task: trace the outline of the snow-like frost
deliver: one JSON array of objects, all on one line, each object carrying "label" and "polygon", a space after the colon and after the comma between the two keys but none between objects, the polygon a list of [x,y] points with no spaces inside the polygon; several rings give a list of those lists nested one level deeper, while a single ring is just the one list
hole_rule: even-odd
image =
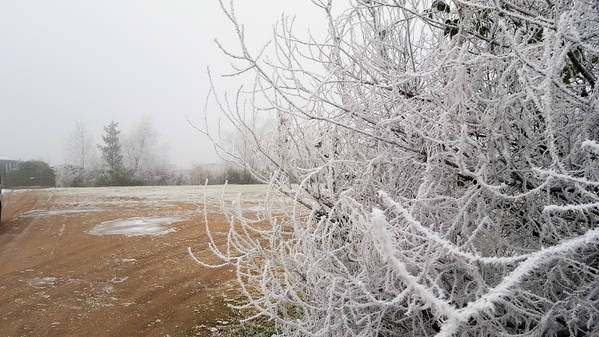
[{"label": "snow-like frost", "polygon": [[597,203],[591,203],[571,205],[549,205],[544,207],[543,212],[555,212],[576,211],[590,211],[594,209],[598,209],[599,207],[599,202],[595,202]]},{"label": "snow-like frost", "polygon": [[[232,266],[248,303],[237,307],[252,309],[252,318],[265,317],[274,321],[283,336],[411,337],[430,336],[599,336],[599,266],[599,160],[599,84],[599,2],[582,0],[522,1],[518,0],[436,1],[353,1],[345,11],[330,1],[312,1],[325,16],[329,34],[323,40],[311,35],[304,39],[293,31],[293,21],[283,18],[264,54],[253,54],[234,9],[220,2],[239,40],[240,48],[223,51],[234,60],[234,75],[255,79],[232,99],[211,88],[209,97],[237,129],[235,144],[220,143],[211,130],[204,130],[225,158],[236,162],[311,213],[292,211],[273,217],[267,197],[257,220],[244,215],[242,201],[225,208],[230,227],[225,245],[216,244],[205,218],[210,248],[223,262],[211,267]],[[269,111],[275,120],[261,128],[254,126]],[[262,57],[273,51],[276,57]]]},{"label": "snow-like frost", "polygon": [[72,214],[82,213],[101,212],[107,210],[103,208],[67,208],[65,209],[61,209],[39,210],[31,210],[24,213],[20,216],[27,217],[41,217]]},{"label": "snow-like frost", "polygon": [[593,151],[599,153],[599,142],[594,141],[590,140],[584,140],[586,141],[582,142],[582,147],[587,147],[591,149]]}]

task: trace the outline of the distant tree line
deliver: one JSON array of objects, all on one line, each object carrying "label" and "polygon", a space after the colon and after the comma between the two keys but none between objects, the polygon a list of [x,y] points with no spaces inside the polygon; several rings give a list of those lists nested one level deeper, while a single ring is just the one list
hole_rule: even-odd
[{"label": "distant tree line", "polygon": [[52,187],[57,186],[68,187],[117,186],[172,185],[234,184],[256,184],[260,182],[247,170],[238,166],[219,164],[193,165],[191,169],[185,170],[176,169],[169,163],[166,148],[158,145],[158,135],[149,120],[144,119],[129,133],[122,136],[117,122],[112,121],[104,127],[101,143],[94,146],[94,141],[83,124],[77,123],[72,133],[68,136],[66,149],[67,159],[65,164],[52,167],[44,161],[32,160],[21,162],[14,168],[7,171],[3,181],[4,186],[12,188],[33,187]]},{"label": "distant tree line", "polygon": [[227,183],[230,184],[257,184],[262,183],[254,177],[249,170],[244,169],[237,166],[229,165],[194,165],[188,174],[189,184],[194,185],[200,185],[204,184],[213,185],[218,185]]},{"label": "distant tree line", "polygon": [[179,170],[173,167],[168,159],[168,145],[158,143],[158,133],[149,119],[144,119],[130,131],[122,136],[118,122],[112,121],[104,127],[102,141],[94,147],[94,142],[87,129],[81,123],[77,123],[74,130],[67,140],[67,163],[56,168],[56,185],[68,187],[111,186],[172,185],[204,184],[207,180],[209,184],[254,184],[258,182],[249,171],[235,166],[219,165],[195,165],[189,170]]},{"label": "distant tree line", "polygon": [[[110,172],[104,172],[96,168],[83,171],[81,167],[70,165],[63,165],[53,168],[48,163],[38,160],[32,160],[19,163],[16,168],[9,171],[3,179],[3,186],[9,188],[52,187],[58,186],[67,187],[116,186],[167,185],[202,185],[207,184],[212,185],[227,184],[257,184],[261,183],[248,171],[232,165],[195,165],[189,170],[166,170],[155,175],[152,180],[138,180],[131,176],[116,174],[111,178]],[[96,179],[90,178],[95,175]]]}]

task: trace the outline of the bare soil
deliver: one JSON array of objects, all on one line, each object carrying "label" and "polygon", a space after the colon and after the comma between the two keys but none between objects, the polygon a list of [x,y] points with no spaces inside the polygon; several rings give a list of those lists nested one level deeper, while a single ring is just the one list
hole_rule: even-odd
[{"label": "bare soil", "polygon": [[[33,191],[5,193],[3,197],[3,214],[0,226],[0,336],[209,336],[239,321],[240,313],[227,307],[226,303],[235,303],[242,299],[235,286],[235,275],[231,269],[206,269],[195,263],[186,252],[189,246],[204,261],[215,263],[220,262],[207,250],[207,238],[202,214],[197,210],[203,206],[195,202],[144,203],[141,197],[112,196],[105,193],[64,193],[59,190],[38,190]],[[96,224],[111,220],[145,216],[170,215],[174,213],[186,215],[186,220],[170,224],[177,231],[160,236],[131,236],[117,235],[95,236],[88,233]],[[208,216],[211,228],[221,240],[228,228],[223,216],[215,211]],[[102,210],[65,213],[43,213],[52,210],[81,207],[96,203]]]}]

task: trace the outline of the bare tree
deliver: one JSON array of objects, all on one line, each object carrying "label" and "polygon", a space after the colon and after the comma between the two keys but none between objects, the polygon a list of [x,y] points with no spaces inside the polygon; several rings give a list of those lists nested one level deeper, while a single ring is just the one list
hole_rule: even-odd
[{"label": "bare tree", "polygon": [[81,186],[90,185],[92,181],[91,173],[94,160],[96,156],[95,150],[93,146],[93,139],[85,125],[81,122],[76,122],[73,130],[68,136],[66,142],[66,164],[58,168],[57,173],[57,180],[59,185],[68,186]]},{"label": "bare tree", "polygon": [[93,139],[89,133],[87,127],[81,122],[76,122],[74,129],[68,136],[66,148],[67,156],[67,162],[72,165],[81,168],[82,171],[86,170],[93,152]]},{"label": "bare tree", "polygon": [[168,154],[168,144],[164,143],[159,143],[159,134],[153,125],[150,118],[146,116],[126,135],[123,144],[123,151],[125,155],[125,165],[135,179],[141,182],[149,184],[160,182],[154,180],[164,180],[164,176],[169,174],[171,167]]},{"label": "bare tree", "polygon": [[150,119],[144,117],[133,129],[127,136],[124,142],[124,150],[127,163],[127,166],[136,174],[152,161],[155,154],[157,143],[158,134],[152,124]]},{"label": "bare tree", "polygon": [[[254,174],[297,202],[287,217],[275,217],[270,207],[261,213],[262,221],[245,218],[240,211],[232,214],[227,250],[219,250],[212,239],[210,247],[226,264],[235,266],[249,306],[276,322],[285,336],[599,336],[599,102],[596,81],[599,71],[599,2],[587,0],[526,1],[522,0],[440,1],[357,0],[337,17],[333,15],[332,1],[314,0],[329,26],[328,38],[322,41],[294,36],[291,19],[282,19],[270,46],[252,55],[233,8],[221,4],[239,39],[240,47],[234,51],[218,46],[237,63],[233,76],[254,74],[252,90],[239,90],[233,99],[212,92],[216,103],[252,147],[255,158],[251,161],[217,144],[225,156],[252,170]],[[269,142],[256,136],[252,120],[267,111],[278,120]]]}]

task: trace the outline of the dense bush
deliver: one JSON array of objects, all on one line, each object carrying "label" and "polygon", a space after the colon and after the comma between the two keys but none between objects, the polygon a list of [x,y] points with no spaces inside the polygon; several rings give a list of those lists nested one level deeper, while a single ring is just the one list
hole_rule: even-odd
[{"label": "dense bush", "polygon": [[56,177],[54,171],[46,162],[35,160],[32,160],[19,163],[16,169],[9,172],[5,182],[5,186],[10,187],[51,187],[56,186]]},{"label": "dense bush", "polygon": [[[285,336],[598,336],[599,330],[599,97],[596,86],[599,64],[599,2],[590,0],[415,1],[359,0],[335,17],[331,1],[315,1],[329,27],[329,38],[300,40],[291,29],[292,20],[283,20],[271,45],[277,52],[254,55],[246,45],[244,31],[229,8],[223,6],[239,37],[241,48],[224,51],[236,61],[236,75],[254,74],[253,92],[239,91],[234,104],[214,94],[218,104],[253,147],[253,161],[232,151],[229,157],[308,209],[309,215],[295,210],[285,219],[263,212],[268,227],[234,213],[226,251],[219,251],[213,241],[210,248],[228,264],[235,266],[250,307],[275,321]],[[269,138],[258,138],[250,125],[264,113],[273,113],[278,122]],[[290,184],[299,181],[299,190]]]}]

